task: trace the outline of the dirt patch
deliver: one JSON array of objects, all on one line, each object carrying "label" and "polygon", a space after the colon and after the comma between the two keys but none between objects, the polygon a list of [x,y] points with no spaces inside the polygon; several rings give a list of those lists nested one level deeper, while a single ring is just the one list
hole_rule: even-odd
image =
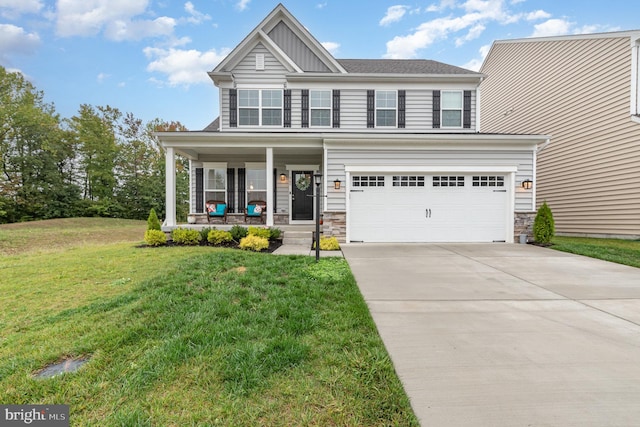
[{"label": "dirt patch", "polygon": [[83,356],[78,358],[65,358],[58,362],[49,365],[38,371],[33,374],[34,377],[39,378],[50,378],[63,373],[68,373],[75,372],[79,369],[90,360],[90,356]]}]

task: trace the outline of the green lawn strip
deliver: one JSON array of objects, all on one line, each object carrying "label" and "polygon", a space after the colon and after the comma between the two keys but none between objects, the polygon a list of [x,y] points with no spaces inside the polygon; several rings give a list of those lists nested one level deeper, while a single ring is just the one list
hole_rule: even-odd
[{"label": "green lawn strip", "polygon": [[573,237],[555,236],[551,248],[557,250],[572,253],[640,268],[640,241],[636,240],[608,239],[577,237]]},{"label": "green lawn strip", "polygon": [[[6,316],[0,348],[0,401],[12,403],[70,403],[73,425],[395,425],[418,425],[347,264],[343,259],[323,259],[316,265],[311,257],[286,257],[210,248],[186,248],[124,249],[118,245],[105,247],[104,259],[117,258],[117,251],[133,259],[129,265],[122,264],[98,275],[100,284],[82,286],[80,301],[68,307],[50,307],[51,294],[37,292],[33,281],[21,294],[19,276],[13,276],[6,291],[16,290],[16,304],[23,308]],[[89,354],[92,361],[78,372],[46,380],[32,379],[31,372],[64,355],[78,356]],[[76,269],[68,280],[69,290],[86,279],[82,269]],[[104,292],[104,287],[117,286],[118,291]],[[32,316],[28,322],[24,317],[24,307]],[[64,266],[66,258],[60,258],[57,265]],[[91,265],[97,258],[87,259]]]}]

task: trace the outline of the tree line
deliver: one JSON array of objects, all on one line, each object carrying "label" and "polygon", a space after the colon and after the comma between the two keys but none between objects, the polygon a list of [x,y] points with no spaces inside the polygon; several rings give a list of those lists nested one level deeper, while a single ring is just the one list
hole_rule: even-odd
[{"label": "tree line", "polygon": [[[19,73],[13,73],[0,66],[0,223],[83,216],[96,216],[135,219],[146,219],[152,207],[162,219],[165,215],[165,161],[164,152],[153,135],[154,131],[186,131],[185,127],[178,122],[167,122],[157,119],[145,123],[133,115],[109,106],[80,105],[77,114],[70,118],[62,118],[56,113],[54,105],[45,102],[43,93],[37,89]],[[188,166],[185,159],[177,157],[177,200],[178,218],[186,217],[188,190]]]}]

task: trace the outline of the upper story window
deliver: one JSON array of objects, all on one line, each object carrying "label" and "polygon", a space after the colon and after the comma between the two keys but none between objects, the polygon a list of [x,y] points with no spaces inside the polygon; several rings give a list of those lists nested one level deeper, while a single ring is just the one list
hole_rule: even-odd
[{"label": "upper story window", "polygon": [[331,90],[311,90],[309,93],[310,121],[310,125],[313,127],[331,127]]},{"label": "upper story window", "polygon": [[463,128],[463,91],[442,91],[441,111],[442,117],[441,123],[443,128]]},{"label": "upper story window", "polygon": [[282,126],[283,91],[276,89],[272,90],[244,89],[238,90],[238,122],[240,126]]},{"label": "upper story window", "polygon": [[394,90],[380,90],[376,92],[375,106],[376,122],[376,127],[396,127],[397,123],[396,121],[397,117],[397,92]]}]

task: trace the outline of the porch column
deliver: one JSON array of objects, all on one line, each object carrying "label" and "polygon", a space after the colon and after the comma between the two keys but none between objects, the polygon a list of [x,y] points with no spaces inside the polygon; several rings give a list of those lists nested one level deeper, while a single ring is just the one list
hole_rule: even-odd
[{"label": "porch column", "polygon": [[273,169],[274,165],[273,156],[273,148],[266,148],[266,180],[267,190],[266,192],[267,198],[266,202],[267,206],[266,221],[266,225],[270,227],[274,225],[274,214],[273,210],[274,204],[274,188]]},{"label": "porch column", "polygon": [[166,201],[166,212],[164,226],[176,226],[176,177],[175,156],[174,147],[167,147],[165,156],[166,170],[166,187],[165,191]]}]

